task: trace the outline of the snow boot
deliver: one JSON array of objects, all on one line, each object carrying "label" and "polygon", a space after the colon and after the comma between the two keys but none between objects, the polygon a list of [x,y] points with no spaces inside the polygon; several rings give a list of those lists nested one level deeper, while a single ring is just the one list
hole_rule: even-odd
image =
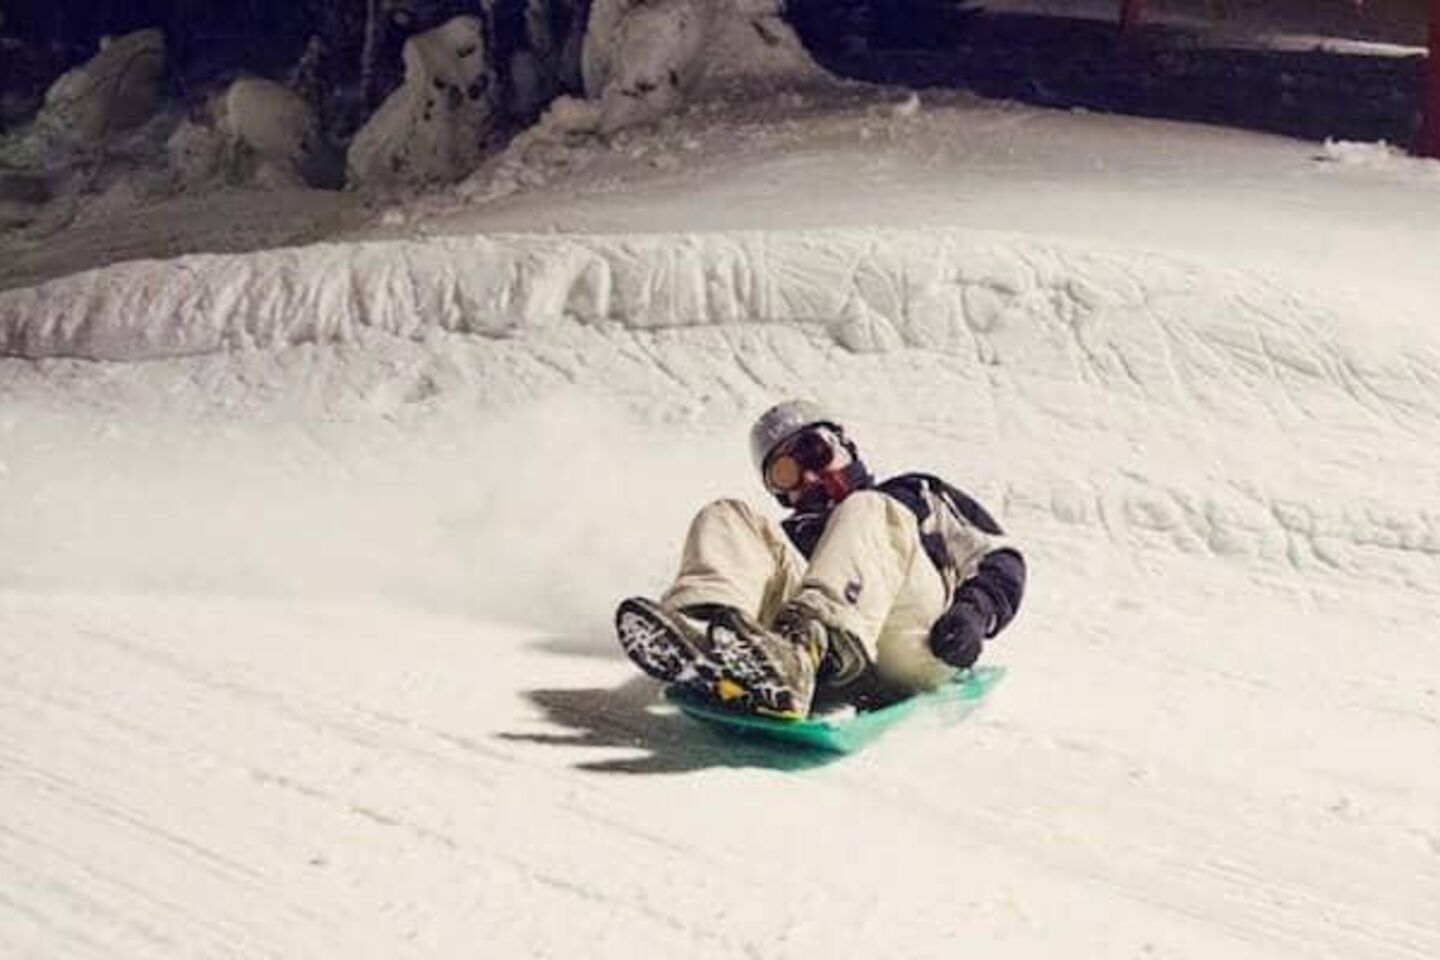
[{"label": "snow boot", "polygon": [[641,596],[624,599],[616,611],[616,629],[620,645],[630,659],[652,677],[682,686],[733,709],[787,718],[801,718],[807,715],[814,690],[816,661],[792,642],[762,627],[739,609],[719,604],[698,604],[673,611]]},{"label": "snow boot", "polygon": [[710,635],[715,651],[715,658],[725,676],[746,690],[752,712],[788,719],[802,719],[809,715],[816,689],[817,669],[826,651],[815,645],[811,636],[766,630],[747,616],[722,616],[713,621]]},{"label": "snow boot", "polygon": [[816,664],[817,683],[832,688],[846,687],[862,677],[872,666],[870,658],[862,642],[851,632],[825,622],[818,614],[798,603],[792,602],[785,605],[775,616],[774,630],[807,651]]},{"label": "snow boot", "polygon": [[[617,609],[615,623],[620,645],[629,658],[650,676],[667,683],[676,684],[729,707],[744,711],[750,710],[750,696],[743,686],[726,676],[718,659],[711,633],[713,620],[729,609],[716,605],[702,605],[672,610],[644,597],[631,597],[621,602]],[[737,617],[740,611],[731,611]]]},{"label": "snow boot", "polygon": [[631,597],[621,602],[616,610],[615,623],[618,640],[626,655],[650,676],[668,683],[676,683],[708,695],[719,676],[719,666],[714,663],[704,625],[644,597]]}]

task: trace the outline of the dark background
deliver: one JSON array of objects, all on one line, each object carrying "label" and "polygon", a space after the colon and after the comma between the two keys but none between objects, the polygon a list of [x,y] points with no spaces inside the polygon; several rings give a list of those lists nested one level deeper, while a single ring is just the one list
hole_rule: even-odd
[{"label": "dark background", "polygon": [[[18,41],[0,59],[0,88],[12,95],[15,114],[35,109],[48,86],[61,72],[94,56],[101,38],[156,26],[165,32],[169,73],[176,93],[183,98],[200,97],[210,88],[243,72],[284,80],[314,37],[321,42],[316,79],[341,100],[352,100],[361,80],[365,32],[371,5],[367,0],[57,0],[0,0],[0,34]],[[459,14],[481,14],[479,0],[390,0],[375,4],[380,30],[374,61],[375,87],[368,98],[375,102],[402,80],[401,47],[410,34],[432,28]],[[497,32],[515,34],[524,0],[500,0]],[[337,117],[338,136],[351,132],[364,116]],[[361,113],[377,104],[356,104]]]},{"label": "dark background", "polygon": [[[946,0],[791,0],[787,14],[816,58],[837,75],[921,87],[967,88],[983,95],[1042,105],[1224,124],[1314,139],[1384,140],[1408,146],[1416,131],[1423,58],[1235,49],[1196,31],[1147,25],[1125,36],[1111,23],[1073,18],[990,14]],[[433,27],[457,14],[481,12],[479,0],[384,0],[371,90],[359,93],[369,0],[0,0],[0,35],[10,38],[0,56],[0,87],[7,95],[2,121],[11,126],[36,108],[45,89],[61,71],[93,56],[99,37],[155,25],[166,32],[172,85],[181,98],[199,98],[208,87],[243,71],[284,79],[313,36],[323,41],[315,77],[335,100],[325,115],[331,137],[343,140],[401,77],[400,47],[408,34]],[[518,45],[523,0],[499,0],[496,45]],[[1331,4],[1338,27],[1363,36],[1377,15],[1372,5]],[[1384,0],[1413,6],[1421,0]]]}]

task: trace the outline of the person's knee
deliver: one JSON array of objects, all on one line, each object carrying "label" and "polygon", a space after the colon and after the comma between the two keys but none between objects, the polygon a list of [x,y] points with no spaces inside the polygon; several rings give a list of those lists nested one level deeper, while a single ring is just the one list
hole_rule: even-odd
[{"label": "person's knee", "polygon": [[760,516],[749,503],[737,498],[721,498],[710,502],[701,508],[697,515],[697,519],[721,519],[727,521],[733,521],[738,520],[749,526],[755,526]]},{"label": "person's knee", "polygon": [[692,533],[696,535],[706,535],[710,532],[728,531],[732,535],[744,533],[767,543],[779,536],[773,528],[774,522],[765,517],[751,503],[735,498],[722,498],[710,502],[700,509],[692,523]]}]

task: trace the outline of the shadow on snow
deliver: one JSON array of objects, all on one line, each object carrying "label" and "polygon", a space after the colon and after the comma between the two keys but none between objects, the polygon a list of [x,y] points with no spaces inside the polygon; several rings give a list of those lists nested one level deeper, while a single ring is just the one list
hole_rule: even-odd
[{"label": "shadow on snow", "polygon": [[661,701],[659,684],[647,677],[636,677],[614,688],[548,689],[528,691],[525,696],[544,711],[544,720],[565,730],[559,733],[498,733],[503,740],[566,747],[602,748],[644,751],[644,755],[587,761],[576,764],[577,769],[606,774],[676,774],[715,768],[756,768],[791,771],[822,766],[844,758],[839,754],[790,750],[740,736],[721,733],[688,718]]}]

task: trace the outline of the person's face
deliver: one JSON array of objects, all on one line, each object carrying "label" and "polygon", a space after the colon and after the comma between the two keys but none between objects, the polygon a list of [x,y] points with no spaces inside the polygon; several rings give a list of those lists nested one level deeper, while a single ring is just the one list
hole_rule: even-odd
[{"label": "person's face", "polygon": [[808,499],[807,494],[825,486],[825,475],[843,470],[853,462],[853,457],[834,430],[822,425],[801,431],[778,446],[767,460],[764,479],[767,488],[793,505]]}]

